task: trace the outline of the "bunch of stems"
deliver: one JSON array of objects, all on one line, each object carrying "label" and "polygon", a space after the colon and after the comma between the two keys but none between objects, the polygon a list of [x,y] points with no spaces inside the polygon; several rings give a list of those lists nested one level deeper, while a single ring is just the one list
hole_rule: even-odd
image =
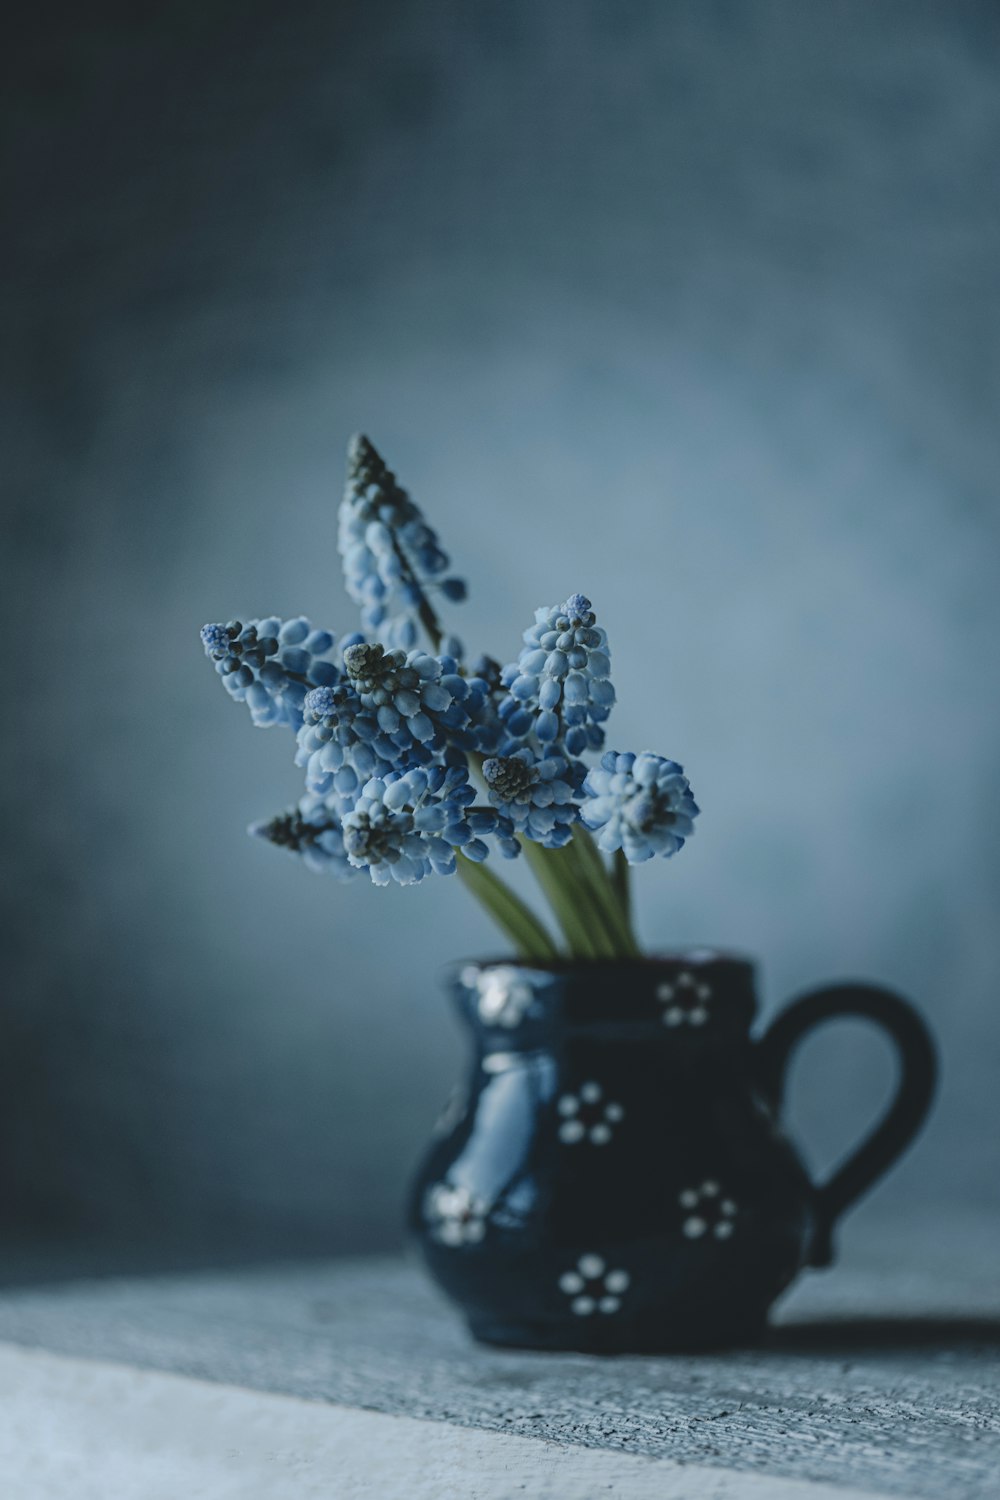
[{"label": "bunch of stems", "polygon": [[527,839],[522,841],[522,850],[547,901],[562,940],[558,943],[531,909],[488,865],[471,861],[459,852],[458,875],[509,938],[521,959],[549,963],[566,958],[596,960],[640,956],[632,924],[629,893],[628,864],[619,850],[610,869],[587,830],[579,823],[574,826],[572,842],[559,849],[548,849]]}]

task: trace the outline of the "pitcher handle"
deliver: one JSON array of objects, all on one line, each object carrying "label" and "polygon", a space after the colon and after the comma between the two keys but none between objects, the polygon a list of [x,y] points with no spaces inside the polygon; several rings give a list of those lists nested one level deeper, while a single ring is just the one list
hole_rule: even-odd
[{"label": "pitcher handle", "polygon": [[886,989],[863,984],[845,983],[806,993],[781,1012],[756,1045],[757,1076],[761,1089],[777,1113],[781,1108],[789,1058],[802,1037],[817,1025],[837,1017],[856,1016],[870,1020],[884,1029],[894,1044],[899,1060],[899,1078],[895,1096],[881,1119],[824,1185],[815,1188],[815,1231],[807,1263],[816,1266],[829,1265],[832,1259],[832,1234],[835,1222],[902,1153],[921,1127],[934,1096],[937,1076],[937,1054],[930,1032],[913,1005]]}]

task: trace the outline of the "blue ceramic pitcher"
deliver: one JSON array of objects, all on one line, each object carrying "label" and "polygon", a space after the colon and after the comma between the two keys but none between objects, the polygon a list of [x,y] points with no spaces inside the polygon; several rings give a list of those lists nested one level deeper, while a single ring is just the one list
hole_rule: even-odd
[{"label": "blue ceramic pitcher", "polygon": [[[756,1008],[753,965],[741,958],[700,950],[659,958],[540,966],[505,962],[467,963],[454,974],[453,989],[475,1047],[468,1087],[443,1118],[415,1185],[409,1216],[433,1277],[462,1309],[476,1338],[496,1344],[603,1352],[669,1351],[746,1341],[762,1331],[770,1305],[803,1267],[829,1264],[834,1222],[906,1148],[925,1117],[935,1087],[935,1051],[925,1025],[910,1004],[884,989],[849,983],[809,993],[791,1004],[760,1038],[751,1034]],[[782,1088],[787,1062],[798,1040],[818,1023],[840,1016],[861,1016],[884,1028],[899,1052],[900,1074],[896,1095],[883,1119],[827,1183],[814,1186],[781,1127]]]}]

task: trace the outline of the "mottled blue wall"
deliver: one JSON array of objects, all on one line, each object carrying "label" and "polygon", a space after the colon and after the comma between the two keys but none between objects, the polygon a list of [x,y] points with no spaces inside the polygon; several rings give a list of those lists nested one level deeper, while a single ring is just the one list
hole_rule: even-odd
[{"label": "mottled blue wall", "polygon": [[[427,0],[421,4],[92,7],[26,35],[6,96],[16,132],[5,284],[6,691],[2,878],[10,914],[0,1032],[1,1185],[10,1227],[148,1247],[158,1258],[394,1244],[403,1183],[462,1052],[436,988],[445,961],[495,944],[457,882],[384,892],[327,884],[243,835],[244,824],[292,800],[298,779],[280,732],[254,733],[201,658],[196,629],[208,618],[301,610],[339,630],[353,626],[335,554],[335,510],[347,435],[363,425],[424,504],[474,589],[459,625],[468,642],[506,657],[535,606],[584,589],[611,634],[620,700],[613,741],[683,759],[705,812],[690,848],[639,879],[642,928],[652,945],[703,940],[759,954],[767,1008],[807,982],[868,975],[914,995],[941,1035],[948,1075],[932,1131],[866,1211],[913,1215],[996,1201],[998,1018],[998,442],[1000,14],[992,3],[630,3]],[[829,1159],[878,1100],[891,1072],[881,1045],[847,1028],[807,1049],[794,1099],[817,1159]]]}]

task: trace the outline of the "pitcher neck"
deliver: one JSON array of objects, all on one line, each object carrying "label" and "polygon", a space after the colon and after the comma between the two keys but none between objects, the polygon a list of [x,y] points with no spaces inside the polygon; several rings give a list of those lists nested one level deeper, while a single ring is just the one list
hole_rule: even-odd
[{"label": "pitcher neck", "polygon": [[462,1016],[475,1032],[510,1050],[541,1046],[568,1033],[584,1032],[599,1037],[626,1037],[701,1046],[729,1044],[748,1035],[756,1010],[754,964],[742,957],[703,948],[636,959],[573,961],[545,964],[500,960],[470,961],[454,967],[450,983]]}]

